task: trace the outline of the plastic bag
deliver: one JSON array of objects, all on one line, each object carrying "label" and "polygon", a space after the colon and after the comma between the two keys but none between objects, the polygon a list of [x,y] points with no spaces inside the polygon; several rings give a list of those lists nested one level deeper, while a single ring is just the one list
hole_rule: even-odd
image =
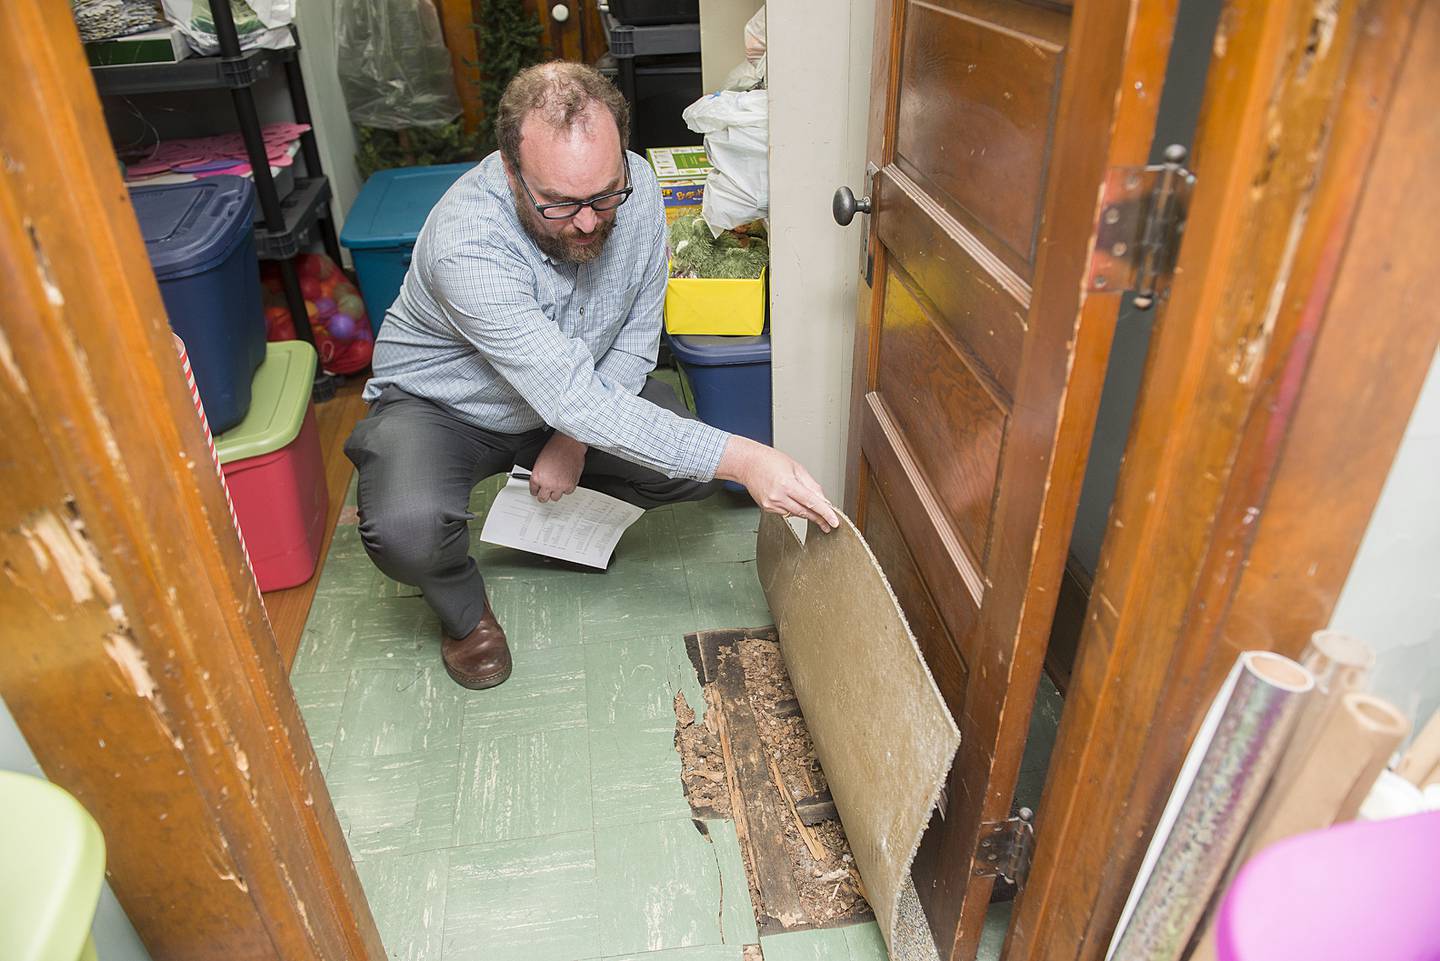
[{"label": "plastic bag", "polygon": [[453,121],[461,112],[449,52],[445,45],[436,9],[430,0],[339,0],[336,13],[338,29],[338,73],[351,119],[356,125],[393,130],[414,127],[438,127]]},{"label": "plastic bag", "polygon": [[723,91],[701,98],[684,111],[683,117],[690,130],[703,134],[706,151],[713,168],[707,179],[701,213],[716,237],[722,232],[768,216],[768,94],[762,90],[745,92]]},{"label": "plastic bag", "polygon": [[[218,0],[229,3],[241,49],[246,50],[257,48],[280,49],[294,46],[294,41],[289,26],[295,18],[295,0]],[[220,50],[210,5],[213,0],[163,0],[163,8],[166,19],[181,31],[190,47],[203,56],[217,54]]]},{"label": "plastic bag", "polygon": [[[321,254],[300,254],[294,259],[322,370],[341,375],[358,372],[369,365],[374,345],[370,322],[360,293],[328,256]],[[295,340],[297,335],[285,297],[278,263],[266,262],[261,265],[261,279],[268,341]]]},{"label": "plastic bag", "polygon": [[744,29],[744,37],[747,59],[732,70],[721,84],[721,90],[747,91],[766,86],[767,59],[766,8],[762,6],[747,23]]}]

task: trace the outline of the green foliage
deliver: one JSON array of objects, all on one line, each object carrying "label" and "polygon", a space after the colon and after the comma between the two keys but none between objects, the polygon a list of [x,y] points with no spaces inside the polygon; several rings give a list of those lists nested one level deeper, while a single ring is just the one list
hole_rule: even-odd
[{"label": "green foliage", "polygon": [[367,179],[377,171],[391,168],[451,163],[480,159],[483,154],[480,149],[478,136],[465,132],[462,118],[440,127],[420,127],[392,130],[368,127],[357,127],[359,149],[356,158],[362,180]]},{"label": "green foliage", "polygon": [[480,97],[481,113],[479,130],[476,136],[477,148],[482,157],[497,148],[493,122],[503,92],[513,77],[524,68],[540,61],[546,51],[541,42],[542,28],[535,16],[525,10],[521,0],[474,0],[478,12],[478,22],[472,26],[477,32],[478,61],[469,65],[480,70],[480,78],[476,84]]},{"label": "green foliage", "polygon": [[716,239],[706,223],[698,213],[679,217],[670,225],[670,246],[673,277],[717,279],[758,279],[768,260],[768,244],[759,223],[748,225],[745,232],[726,230]]},{"label": "green foliage", "polygon": [[479,90],[482,111],[479,130],[473,134],[465,132],[462,118],[440,127],[418,127],[396,130],[362,127],[357,128],[359,150],[356,159],[362,179],[367,179],[378,170],[479,160],[497,148],[492,121],[505,88],[518,71],[541,60],[546,50],[541,43],[542,27],[534,15],[526,12],[521,0],[474,0],[479,21],[471,26],[476,30],[479,61],[468,65],[479,69],[480,79],[474,82]]}]

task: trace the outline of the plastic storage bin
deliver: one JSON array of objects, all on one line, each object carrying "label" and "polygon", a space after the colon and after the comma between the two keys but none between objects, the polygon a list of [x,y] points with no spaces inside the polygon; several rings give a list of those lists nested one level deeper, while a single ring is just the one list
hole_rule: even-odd
[{"label": "plastic storage bin", "polygon": [[373,331],[378,333],[385,313],[394,303],[409,265],[416,239],[430,211],[452,185],[475,163],[454,164],[386,170],[376,173],[365,184],[347,216],[339,242],[351,250],[356,272]]},{"label": "plastic storage bin", "polygon": [[764,329],[766,276],[764,270],[759,279],[726,279],[670,278],[667,285],[664,312],[666,331],[672,335],[703,335],[756,336]]},{"label": "plastic storage bin", "polygon": [[[708,336],[672,336],[668,338],[673,356],[681,365],[694,400],[697,415],[704,422],[727,432],[744,436],[768,445],[773,441],[772,423],[771,348],[769,334],[746,337]],[[728,489],[739,491],[744,488],[732,482],[725,482]]]},{"label": "plastic storage bin", "polygon": [[250,180],[229,175],[206,178],[192,183],[133,188],[131,198],[172,328],[184,340],[209,421],[216,433],[232,428],[245,417],[251,402],[251,380],[265,356],[266,331],[253,235],[254,193]]},{"label": "plastic storage bin", "polygon": [[255,375],[252,409],[241,424],[216,439],[216,448],[261,591],[292,587],[309,579],[316,567],[325,531],[328,497],[318,432],[310,400],[317,359],[313,348],[301,341],[268,343],[266,359]]},{"label": "plastic storage bin", "polygon": [[700,19],[699,0],[610,0],[609,13],[620,23],[634,26],[679,23],[698,23]]}]

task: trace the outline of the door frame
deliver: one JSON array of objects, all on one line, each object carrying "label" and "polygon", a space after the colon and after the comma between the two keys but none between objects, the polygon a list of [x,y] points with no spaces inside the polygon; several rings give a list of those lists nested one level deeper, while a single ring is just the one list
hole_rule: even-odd
[{"label": "door frame", "polygon": [[1057,742],[1038,813],[1035,866],[1016,903],[1002,957],[1014,961],[1101,961],[1193,732],[1239,651],[1260,647],[1297,657],[1314,631],[1328,624],[1440,341],[1440,314],[1417,315],[1412,306],[1440,270],[1440,256],[1426,240],[1440,216],[1440,197],[1407,189],[1414,160],[1440,152],[1435,126],[1412,122],[1440,80],[1440,1],[1341,0],[1329,21],[1316,5],[1292,0],[1231,0],[1224,7],[1194,154],[1197,185],[1172,297],[1157,323]]},{"label": "door frame", "polygon": [[47,777],[76,796],[102,827],[112,887],[153,958],[384,959],[382,947],[248,565],[173,346],[169,326],[69,8],[62,0],[10,0],[0,5],[0,82],[9,92],[0,128],[0,347],[0,693]]}]

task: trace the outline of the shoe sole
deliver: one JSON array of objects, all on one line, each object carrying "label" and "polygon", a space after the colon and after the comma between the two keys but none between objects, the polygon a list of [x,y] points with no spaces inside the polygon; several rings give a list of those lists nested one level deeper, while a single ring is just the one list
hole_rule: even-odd
[{"label": "shoe sole", "polygon": [[482,690],[496,687],[502,684],[511,676],[513,665],[498,674],[482,676],[475,676],[462,673],[452,668],[450,664],[444,663],[447,673],[453,681],[461,686],[471,690]]}]

